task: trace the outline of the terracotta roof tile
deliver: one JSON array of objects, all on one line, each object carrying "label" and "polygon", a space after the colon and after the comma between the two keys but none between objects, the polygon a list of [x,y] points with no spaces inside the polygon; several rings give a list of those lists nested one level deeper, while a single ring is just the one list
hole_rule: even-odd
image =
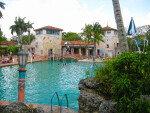
[{"label": "terracotta roof tile", "polygon": [[106,31],[109,30],[113,30],[117,31],[117,29],[112,28],[108,26],[102,28]]},{"label": "terracotta roof tile", "polygon": [[[63,43],[67,42],[71,43],[68,45],[88,45],[88,44],[88,43],[80,40],[78,41],[68,41],[62,40],[61,44],[64,45],[66,45]],[[89,44],[89,45],[94,45],[94,43],[92,42],[90,43]]]},{"label": "terracotta roof tile", "polygon": [[18,45],[18,42],[8,41],[3,41],[2,40],[1,45],[9,45],[7,46],[12,45]]},{"label": "terracotta roof tile", "polygon": [[34,29],[34,31],[36,31],[44,29],[54,30],[63,31],[63,29],[58,28],[51,26],[44,26],[46,27],[37,28],[39,29]]}]

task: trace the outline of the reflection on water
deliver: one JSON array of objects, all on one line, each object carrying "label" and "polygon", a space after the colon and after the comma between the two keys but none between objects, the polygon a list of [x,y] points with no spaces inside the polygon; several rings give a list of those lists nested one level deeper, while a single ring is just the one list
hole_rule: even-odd
[{"label": "reflection on water", "polygon": [[[90,69],[92,65],[91,63],[87,63],[71,62],[66,61],[67,66],[63,66],[63,62],[56,62],[50,61],[52,62],[40,62],[28,64],[26,67],[27,68],[25,86],[25,102],[28,103],[34,103],[50,105],[50,100],[54,92],[58,92],[60,99],[62,98],[64,94],[67,94],[69,102],[69,107],[78,110],[78,103],[77,99],[79,95],[78,84],[81,79],[85,78],[85,70]],[[0,68],[0,100],[17,101],[18,97],[18,77],[19,75],[18,70],[18,66],[12,66],[8,67]],[[53,102],[54,105],[57,105],[57,99],[58,98],[54,97]],[[66,101],[64,100],[62,105],[66,106]]]}]

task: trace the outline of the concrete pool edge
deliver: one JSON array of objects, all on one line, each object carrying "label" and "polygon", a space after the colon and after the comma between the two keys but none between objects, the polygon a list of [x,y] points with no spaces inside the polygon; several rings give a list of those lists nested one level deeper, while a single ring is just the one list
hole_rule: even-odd
[{"label": "concrete pool edge", "polygon": [[[35,104],[31,103],[24,103],[29,107],[34,107],[32,108],[42,107],[45,112],[46,113],[52,113],[53,112],[54,113],[59,113],[60,111],[60,106],[54,105],[52,106],[53,110],[52,112],[51,111],[51,105]],[[75,110],[70,108],[64,107],[62,107],[62,112],[65,113],[77,113],[79,112]],[[0,105],[8,105],[16,101],[8,101],[0,100]]]},{"label": "concrete pool edge", "polygon": [[[11,66],[18,65],[18,62],[14,63],[10,63],[4,64],[0,64],[0,68],[5,67]],[[48,60],[40,60],[36,61],[28,62],[28,63],[41,62],[50,61]]]},{"label": "concrete pool edge", "polygon": [[[10,63],[4,64],[0,64],[0,68],[5,67],[11,66],[18,65],[17,61],[16,63]],[[77,60],[77,62],[86,62],[93,63],[93,61],[92,60],[88,60],[87,59],[83,60]],[[30,62],[30,60],[28,63],[41,62],[50,61],[48,60],[39,60],[35,61]],[[98,61],[94,61],[96,63],[101,63],[105,62],[100,60]]]}]

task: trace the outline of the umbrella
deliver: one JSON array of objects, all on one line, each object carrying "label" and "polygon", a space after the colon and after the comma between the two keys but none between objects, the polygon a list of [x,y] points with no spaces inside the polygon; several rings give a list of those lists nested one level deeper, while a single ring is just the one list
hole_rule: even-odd
[{"label": "umbrella", "polygon": [[69,42],[65,42],[64,44],[71,44]]},{"label": "umbrella", "polygon": [[[128,30],[127,34],[132,36],[133,37],[139,34],[138,33],[138,32],[135,26],[135,24],[132,16],[131,19]],[[139,54],[141,52],[140,48],[140,44],[138,39],[133,39],[135,42],[136,47],[137,46]]]},{"label": "umbrella", "polygon": [[132,16],[131,19],[128,30],[127,34],[133,36],[134,36],[138,35],[138,32],[135,26],[135,24]]}]

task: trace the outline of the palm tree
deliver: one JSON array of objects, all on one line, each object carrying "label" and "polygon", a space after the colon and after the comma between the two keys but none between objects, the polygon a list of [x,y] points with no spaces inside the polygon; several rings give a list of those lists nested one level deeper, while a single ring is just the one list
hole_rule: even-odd
[{"label": "palm tree", "polygon": [[32,25],[35,23],[30,23],[30,22],[29,20],[27,24],[26,22],[27,33],[28,31],[28,35],[29,45],[30,43],[30,29],[34,28],[33,27]]},{"label": "palm tree", "polygon": [[90,56],[89,51],[89,44],[92,34],[92,25],[88,24],[87,26],[86,24],[84,29],[82,29],[83,31],[82,35],[86,36],[86,38],[88,42],[88,60]]},{"label": "palm tree", "polygon": [[125,31],[122,17],[121,12],[119,1],[120,0],[112,0],[114,9],[114,13],[116,21],[118,32],[119,41],[120,49],[121,52],[128,51],[128,46],[127,39]]},{"label": "palm tree", "polygon": [[1,57],[2,60],[2,56],[5,52],[5,50],[4,49],[0,49],[0,53]]},{"label": "palm tree", "polygon": [[[4,5],[6,4],[0,1],[0,7],[3,9],[5,9]],[[0,13],[0,18],[4,17],[3,16],[1,10]]]},{"label": "palm tree", "polygon": [[12,36],[14,32],[17,34],[18,38],[18,43],[22,43],[22,34],[27,31],[26,25],[24,21],[25,17],[22,19],[19,17],[18,18],[16,17],[14,22],[15,24],[11,26],[10,27]]},{"label": "palm tree", "polygon": [[14,52],[15,47],[11,45],[7,47],[7,52]]},{"label": "palm tree", "polygon": [[93,24],[92,32],[94,39],[94,48],[93,61],[95,61],[96,49],[96,41],[98,45],[100,41],[105,42],[103,40],[104,32],[103,27],[102,29],[101,25],[97,22]]}]

